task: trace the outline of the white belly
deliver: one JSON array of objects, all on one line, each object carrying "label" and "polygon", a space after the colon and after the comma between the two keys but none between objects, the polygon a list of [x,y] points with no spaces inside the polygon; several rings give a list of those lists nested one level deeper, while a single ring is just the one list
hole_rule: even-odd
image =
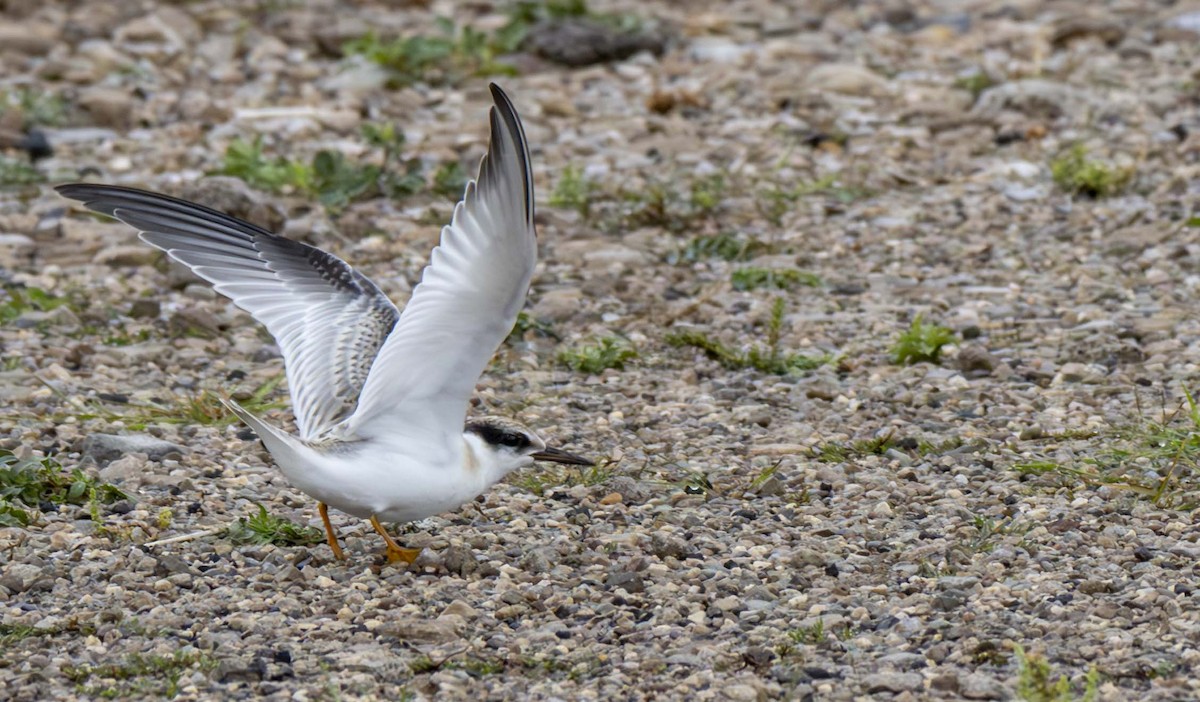
[{"label": "white belly", "polygon": [[442,456],[440,461],[419,460],[407,452],[373,445],[360,449],[351,447],[344,451],[326,454],[317,453],[291,458],[302,465],[287,465],[277,458],[277,463],[289,482],[306,494],[335,509],[365,519],[375,516],[386,522],[406,522],[425,518],[453,510],[480,494],[493,483],[472,461],[464,461],[465,454]]}]

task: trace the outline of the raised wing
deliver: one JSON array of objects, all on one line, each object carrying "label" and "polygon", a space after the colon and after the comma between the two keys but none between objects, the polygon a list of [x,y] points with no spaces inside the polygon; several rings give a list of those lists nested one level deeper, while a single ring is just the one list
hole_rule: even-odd
[{"label": "raised wing", "polygon": [[372,366],[355,413],[346,421],[349,433],[361,436],[401,435],[427,441],[450,440],[461,435],[471,392],[496,349],[510,332],[523,305],[536,261],[533,185],[524,131],[513,105],[503,91],[493,84],[491,90],[495,104],[490,113],[490,143],[476,180],[468,184],[462,201],[456,206],[451,224],[442,230],[441,239],[400,318]]},{"label": "raised wing", "polygon": [[254,225],[197,204],[141,190],[108,185],[73,184],[56,187],[63,196],[83,202],[89,209],[111,216],[141,231],[140,238],[182,263],[265,325],[281,347],[300,438],[316,439],[353,412],[373,360],[399,318],[398,310],[374,283],[340,259],[317,248],[283,238]]}]

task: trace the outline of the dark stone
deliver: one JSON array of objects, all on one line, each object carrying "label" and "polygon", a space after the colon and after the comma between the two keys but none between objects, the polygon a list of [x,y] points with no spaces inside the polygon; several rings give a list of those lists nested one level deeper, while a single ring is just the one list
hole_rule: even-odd
[{"label": "dark stone", "polygon": [[625,59],[641,51],[648,51],[660,56],[666,50],[666,36],[660,32],[646,31],[622,31],[599,22],[585,18],[563,18],[542,22],[532,27],[525,41],[525,48],[535,54],[550,61],[572,67],[579,67]]},{"label": "dark stone", "polygon": [[89,435],[83,442],[82,453],[91,457],[101,463],[107,463],[130,453],[145,453],[152,461],[160,461],[168,457],[180,457],[187,450],[182,446],[146,435],[114,435],[97,433]]},{"label": "dark stone", "polygon": [[478,562],[472,549],[462,546],[448,546],[443,553],[443,564],[447,571],[458,576],[465,578],[478,570]]},{"label": "dark stone", "polygon": [[636,594],[643,593],[645,589],[644,579],[639,574],[631,572],[613,572],[608,575],[605,580],[605,587],[611,590],[622,589],[631,594]]}]

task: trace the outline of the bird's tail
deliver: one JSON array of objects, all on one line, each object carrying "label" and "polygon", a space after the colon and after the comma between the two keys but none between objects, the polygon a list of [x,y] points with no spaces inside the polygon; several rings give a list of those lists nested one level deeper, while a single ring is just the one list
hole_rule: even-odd
[{"label": "bird's tail", "polygon": [[269,452],[278,460],[282,457],[299,454],[305,447],[299,439],[290,435],[284,431],[267,423],[254,415],[233,400],[221,398],[222,403],[245,424],[254,430]]}]

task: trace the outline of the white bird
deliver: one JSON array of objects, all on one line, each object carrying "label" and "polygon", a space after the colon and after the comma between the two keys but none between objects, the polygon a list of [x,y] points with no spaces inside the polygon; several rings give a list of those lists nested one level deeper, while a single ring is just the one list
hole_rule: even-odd
[{"label": "white bird", "polygon": [[282,352],[298,432],[295,436],[267,423],[230,401],[229,408],[257,433],[289,483],[317,500],[329,544],[337,559],[345,558],[328,515],[328,506],[367,520],[386,541],[388,561],[414,561],[420,550],[401,548],[379,522],[406,522],[440,514],[469,501],[514,470],[538,460],[589,466],[589,460],[552,447],[518,423],[496,418],[466,420],[468,403],[478,378],[512,328],[523,305],[537,259],[533,184],[523,127],[509,98],[493,83],[489,147],[442,237],[402,314],[372,281],[335,256],[202,206],[154,193],[112,185],[72,184],[56,188],[63,195],[140,230],[140,238],[185,265],[268,328]]}]

